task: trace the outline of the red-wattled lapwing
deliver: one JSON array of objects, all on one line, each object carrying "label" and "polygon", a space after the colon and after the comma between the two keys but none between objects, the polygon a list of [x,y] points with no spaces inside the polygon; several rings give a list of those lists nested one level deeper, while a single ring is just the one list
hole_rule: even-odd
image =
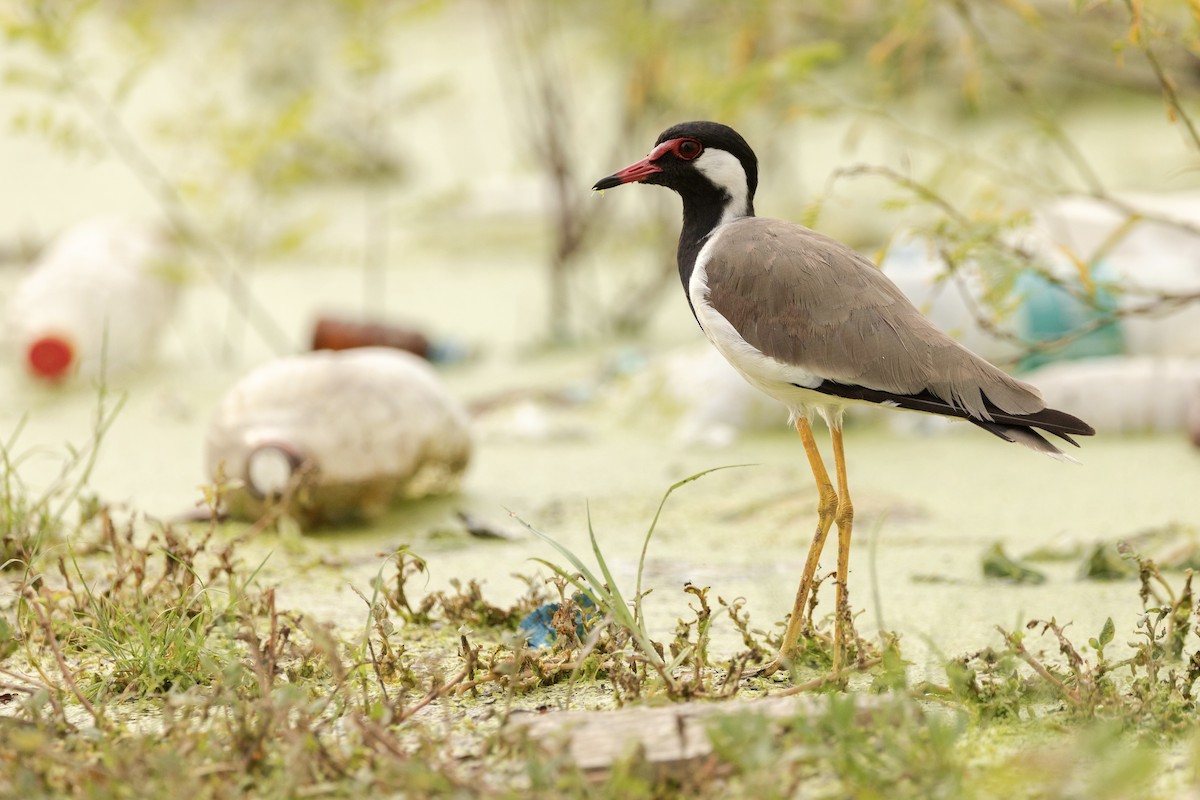
[{"label": "red-wattled lapwing", "polygon": [[[711,343],[750,384],[786,405],[805,448],[819,491],[818,522],[776,665],[788,662],[796,650],[802,617],[828,530],[835,521],[838,528],[837,586],[833,662],[834,672],[840,670],[850,618],[847,588],[848,558],[854,512],[849,493],[842,437],[843,410],[850,404],[879,405],[965,419],[1003,439],[1058,458],[1069,458],[1034,429],[1040,429],[1075,445],[1070,435],[1094,435],[1090,425],[1064,412],[1048,408],[1037,390],[989,364],[934,327],[872,262],[844,244],[795,223],[755,217],[753,202],[758,180],[757,157],[740,134],[720,123],[700,121],[677,124],[663,132],[647,157],[594,184],[597,191],[632,182],[662,185],[676,191],[683,201],[683,222],[677,252],[678,270],[694,316]],[[815,413],[823,417],[830,430],[835,461],[836,491],[822,461],[810,424]]]}]

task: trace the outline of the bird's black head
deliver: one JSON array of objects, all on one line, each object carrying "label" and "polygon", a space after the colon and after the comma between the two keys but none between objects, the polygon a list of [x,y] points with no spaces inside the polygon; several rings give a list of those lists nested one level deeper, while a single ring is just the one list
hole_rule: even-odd
[{"label": "bird's black head", "polygon": [[592,189],[601,190],[632,182],[648,183],[666,186],[682,195],[686,205],[691,201],[716,202],[736,215],[753,215],[753,199],[758,181],[757,158],[742,136],[726,125],[707,121],[694,121],[676,124],[659,135],[655,146],[647,157],[597,182]]}]

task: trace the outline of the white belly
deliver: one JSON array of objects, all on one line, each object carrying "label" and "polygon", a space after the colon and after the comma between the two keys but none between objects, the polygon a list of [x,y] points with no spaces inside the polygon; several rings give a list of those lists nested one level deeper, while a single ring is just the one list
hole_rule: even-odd
[{"label": "white belly", "polygon": [[836,412],[839,419],[842,408],[854,402],[813,390],[826,379],[797,365],[787,364],[765,354],[744,340],[729,321],[709,304],[707,278],[705,266],[712,249],[719,240],[722,229],[717,227],[698,255],[689,286],[689,296],[699,322],[707,337],[728,362],[755,388],[777,399],[789,408],[793,417],[810,417],[816,410],[828,419],[831,412]]}]

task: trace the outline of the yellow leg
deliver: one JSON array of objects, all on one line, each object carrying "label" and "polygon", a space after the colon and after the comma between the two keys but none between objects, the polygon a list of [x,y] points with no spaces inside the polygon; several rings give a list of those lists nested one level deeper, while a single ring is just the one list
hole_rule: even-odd
[{"label": "yellow leg", "polygon": [[800,418],[795,425],[806,451],[819,493],[817,528],[810,547],[791,615],[781,647],[780,656],[781,660],[790,660],[795,654],[799,635],[814,577],[829,530],[840,507],[838,498],[817,447],[810,424],[806,419]]},{"label": "yellow leg", "polygon": [[852,620],[848,597],[848,565],[854,512],[848,486],[841,425],[831,425],[831,431],[839,500],[835,515],[838,532],[838,541],[836,601],[833,665],[833,672],[841,670],[848,630],[852,630]]}]

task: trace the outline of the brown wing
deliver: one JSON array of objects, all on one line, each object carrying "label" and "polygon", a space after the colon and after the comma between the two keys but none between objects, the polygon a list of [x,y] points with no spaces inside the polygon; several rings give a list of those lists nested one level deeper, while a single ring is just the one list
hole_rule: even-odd
[{"label": "brown wing", "polygon": [[927,391],[978,418],[991,419],[984,397],[995,407],[1010,414],[1032,414],[1046,407],[1036,388],[1015,379],[974,354],[934,327],[889,279],[866,258],[835,240],[794,223],[762,218],[744,218],[722,228],[705,264],[709,304],[726,318],[746,341],[767,355],[832,381],[900,395],[915,395]]}]

